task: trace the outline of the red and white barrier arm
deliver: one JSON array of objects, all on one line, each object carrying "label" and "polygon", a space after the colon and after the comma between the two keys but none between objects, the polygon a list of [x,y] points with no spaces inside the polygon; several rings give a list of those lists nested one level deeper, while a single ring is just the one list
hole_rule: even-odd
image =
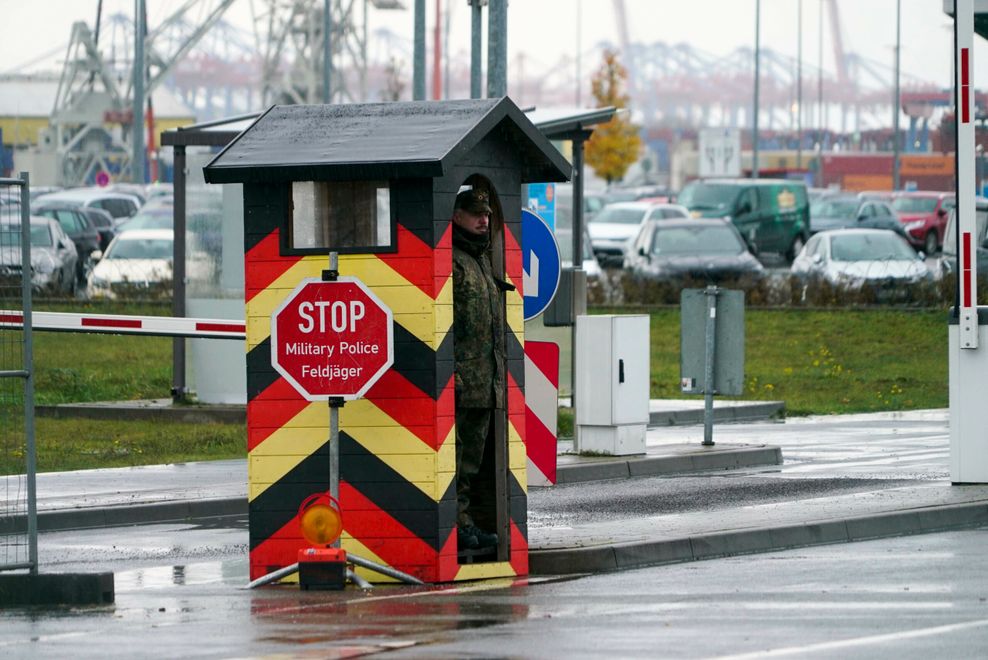
[{"label": "red and white barrier arm", "polygon": [[[217,339],[233,339],[246,340],[246,322],[236,320],[145,316],[105,315],[91,315],[70,313],[32,312],[32,329],[42,331],[49,331],[118,334]],[[0,329],[20,329],[23,325],[23,313],[15,310],[0,310]]]}]

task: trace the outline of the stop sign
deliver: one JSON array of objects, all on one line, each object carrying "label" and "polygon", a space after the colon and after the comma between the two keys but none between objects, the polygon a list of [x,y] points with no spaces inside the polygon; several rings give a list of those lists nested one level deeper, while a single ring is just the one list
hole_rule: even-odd
[{"label": "stop sign", "polygon": [[275,311],[271,318],[271,365],[309,401],[326,400],[334,396],[349,400],[360,398],[393,363],[393,341],[392,312],[375,294],[356,278],[342,277],[335,281],[323,281],[317,278],[304,279]]}]

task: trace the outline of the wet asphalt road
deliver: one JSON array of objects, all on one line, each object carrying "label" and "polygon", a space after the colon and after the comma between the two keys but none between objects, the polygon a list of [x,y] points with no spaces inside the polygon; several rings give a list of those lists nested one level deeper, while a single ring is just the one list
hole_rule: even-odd
[{"label": "wet asphalt road", "polygon": [[[377,655],[405,658],[751,658],[774,657],[875,658],[981,658],[988,643],[988,528],[812,548],[554,580],[496,580],[445,587],[379,587],[371,591],[303,592],[290,585],[245,591],[247,560],[233,541],[245,532],[220,526],[184,530],[184,544],[160,545],[156,540],[175,533],[157,526],[103,530],[123,547],[146,535],[150,555],[143,561],[119,561],[116,604],[109,607],[0,612],[0,656],[14,658],[243,658],[250,657],[335,658]],[[79,533],[78,549],[88,545],[93,569],[114,562],[104,543]],[[68,545],[70,532],[55,534]]]},{"label": "wet asphalt road", "polygon": [[[988,644],[988,559],[984,552],[988,529],[831,546],[638,570],[473,595],[461,615],[478,627],[435,632],[429,645],[420,644],[392,653],[398,658],[550,658],[864,658],[915,659],[984,657]],[[460,604],[460,597],[442,600]]]},{"label": "wet asphalt road", "polygon": [[[75,658],[158,657],[353,657],[384,652],[401,657],[714,657],[775,649],[780,656],[861,657],[931,657],[934,648],[944,657],[976,657],[988,644],[986,530],[957,532],[699,562],[565,580],[488,581],[444,587],[380,586],[371,591],[303,592],[288,584],[244,592],[247,579],[247,530],[244,516],[185,523],[45,533],[40,540],[43,571],[114,571],[117,601],[112,607],[0,612],[0,655],[13,658],[70,655]],[[530,526],[565,527],[569,520],[639,521],[652,515],[738,509],[751,504],[828,497],[902,483],[925,483],[945,479],[947,458],[945,411],[795,419],[786,422],[721,426],[714,429],[717,442],[782,442],[786,464],[773,468],[581,484],[530,493]],[[701,442],[701,427],[664,428],[663,442]]]},{"label": "wet asphalt road", "polygon": [[[753,444],[769,441],[781,445],[785,463],[781,466],[680,476],[644,478],[554,486],[551,490],[531,489],[529,493],[529,527],[564,527],[572,522],[600,522],[786,502],[799,499],[818,498],[947,480],[949,451],[945,410],[899,414],[806,417],[787,420],[784,425],[777,422],[724,425],[714,426],[715,442]],[[661,434],[663,442],[699,444],[703,439],[702,425],[662,428]]]},{"label": "wet asphalt road", "polygon": [[563,525],[575,520],[585,523],[611,521],[618,517],[641,517],[732,508],[757,504],[769,504],[807,498],[869,491],[894,485],[911,485],[914,481],[846,478],[806,480],[800,479],[768,479],[756,477],[710,475],[704,477],[646,478],[592,485],[578,484],[555,487],[551,496],[536,490],[529,495],[529,527]]}]

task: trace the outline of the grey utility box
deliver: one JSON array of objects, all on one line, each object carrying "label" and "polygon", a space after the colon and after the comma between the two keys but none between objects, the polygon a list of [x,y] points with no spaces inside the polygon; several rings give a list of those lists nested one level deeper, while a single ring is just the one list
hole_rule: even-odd
[{"label": "grey utility box", "polygon": [[587,289],[587,275],[585,271],[568,267],[561,269],[559,286],[555,296],[543,314],[543,322],[546,327],[573,326],[577,317],[586,313]]},{"label": "grey utility box", "polygon": [[709,319],[708,292],[702,289],[683,289],[681,296],[681,391],[688,394],[706,394],[706,329],[709,321],[714,321],[713,387],[710,394],[737,396],[743,393],[744,383],[745,332],[744,321],[744,295],[742,291],[717,289],[713,317]]},{"label": "grey utility box", "polygon": [[645,452],[645,438],[649,415],[650,366],[649,361],[649,317],[645,315],[580,315],[576,324],[576,362],[578,370],[575,380],[577,438],[579,450],[616,455],[640,454]]}]

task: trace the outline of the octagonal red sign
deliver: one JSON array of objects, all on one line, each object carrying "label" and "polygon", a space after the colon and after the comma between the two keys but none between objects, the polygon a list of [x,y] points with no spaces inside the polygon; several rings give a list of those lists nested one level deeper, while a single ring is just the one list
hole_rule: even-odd
[{"label": "octagonal red sign", "polygon": [[391,311],[375,294],[356,278],[342,276],[335,281],[323,281],[317,278],[304,279],[271,316],[271,357],[273,367],[309,401],[325,400],[334,397],[352,400],[362,397],[393,363],[393,332]]}]

